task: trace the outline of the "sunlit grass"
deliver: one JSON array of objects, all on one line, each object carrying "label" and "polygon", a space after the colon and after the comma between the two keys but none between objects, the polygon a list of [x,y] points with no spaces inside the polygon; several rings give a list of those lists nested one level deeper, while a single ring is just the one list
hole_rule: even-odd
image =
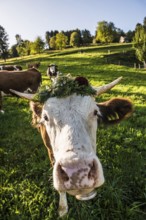
[{"label": "sunlit grass", "polygon": [[[106,127],[100,126],[97,135],[97,152],[103,166],[106,181],[104,185],[97,190],[98,194],[93,200],[85,202],[81,201],[77,201],[74,197],[68,195],[69,213],[62,219],[70,220],[144,220],[146,216],[146,143],[146,70],[142,69],[135,69],[127,66],[114,64],[108,64],[105,57],[110,49],[110,54],[126,50],[133,50],[129,45],[116,45],[85,48],[82,48],[82,54],[78,48],[71,50],[71,49],[31,56],[7,60],[7,63],[17,64],[19,62],[25,69],[27,63],[40,61],[41,65],[39,69],[42,74],[44,85],[51,83],[46,75],[47,68],[50,63],[54,63],[58,65],[59,71],[65,74],[70,73],[74,76],[81,75],[87,77],[93,86],[98,86],[110,82],[118,77],[123,76],[122,80],[115,88],[99,97],[95,98],[99,102],[104,101],[114,97],[126,97],[132,100],[134,107],[134,112],[132,117],[118,125],[111,127]],[[4,97],[4,106],[5,114],[0,116],[0,179],[1,186],[0,191],[0,219],[7,220],[15,220],[19,219],[24,220],[55,220],[59,219],[57,211],[58,207],[58,193],[53,189],[52,174],[52,169],[49,162],[47,151],[44,146],[38,131],[31,126],[31,114],[29,110],[29,104],[26,100],[9,97]]]}]

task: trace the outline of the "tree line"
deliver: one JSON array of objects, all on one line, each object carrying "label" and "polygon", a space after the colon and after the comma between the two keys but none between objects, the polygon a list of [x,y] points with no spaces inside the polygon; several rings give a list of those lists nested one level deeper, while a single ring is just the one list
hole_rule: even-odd
[{"label": "tree line", "polygon": [[131,31],[130,30],[126,33],[122,30],[120,28],[116,28],[113,22],[101,21],[97,22],[97,27],[95,32],[95,36],[92,36],[89,30],[85,29],[85,30],[74,29],[76,30],[62,31],[60,32],[56,30],[52,31],[46,31],[45,36],[45,40],[38,36],[33,42],[23,39],[20,34],[16,34],[15,39],[16,37],[16,44],[12,45],[10,49],[8,49],[8,35],[5,30],[1,25],[0,28],[0,58],[5,59],[9,57],[16,57],[34,54],[42,53],[46,48],[48,49],[59,50],[70,47],[74,47],[87,46],[92,44],[105,43],[114,43],[119,42],[121,35],[125,42],[133,42],[133,45],[136,51],[136,55],[140,61],[146,63],[146,47],[145,43],[146,39],[146,16],[142,24],[136,24],[135,30]]}]

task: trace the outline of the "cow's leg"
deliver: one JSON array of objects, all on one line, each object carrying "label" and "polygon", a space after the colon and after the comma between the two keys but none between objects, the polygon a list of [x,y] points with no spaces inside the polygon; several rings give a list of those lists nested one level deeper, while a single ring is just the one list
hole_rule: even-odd
[{"label": "cow's leg", "polygon": [[3,113],[5,112],[2,110],[2,92],[0,90],[0,112]]},{"label": "cow's leg", "polygon": [[67,214],[68,210],[67,198],[66,193],[67,192],[59,192],[60,197],[59,200],[59,206],[58,213],[59,211],[59,216],[62,217],[66,214]]}]

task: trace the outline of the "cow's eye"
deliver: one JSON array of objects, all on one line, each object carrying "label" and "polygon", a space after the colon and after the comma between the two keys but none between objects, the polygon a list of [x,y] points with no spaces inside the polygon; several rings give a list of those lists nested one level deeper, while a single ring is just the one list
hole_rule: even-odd
[{"label": "cow's eye", "polygon": [[96,110],[94,110],[94,115],[97,116],[98,115],[98,111]]},{"label": "cow's eye", "polygon": [[98,118],[102,118],[101,114],[96,110],[94,110],[94,116],[97,116]]},{"label": "cow's eye", "polygon": [[46,115],[44,115],[44,119],[45,121],[49,121],[48,116]]}]

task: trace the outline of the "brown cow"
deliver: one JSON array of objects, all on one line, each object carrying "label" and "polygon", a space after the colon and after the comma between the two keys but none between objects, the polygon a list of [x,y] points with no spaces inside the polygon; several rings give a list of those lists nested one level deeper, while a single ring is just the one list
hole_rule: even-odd
[{"label": "brown cow", "polygon": [[22,71],[0,71],[0,111],[2,111],[2,92],[6,94],[12,94],[9,89],[13,89],[21,92],[25,92],[26,91],[32,93],[36,92],[41,83],[42,79],[41,74],[39,71],[34,68],[26,70]]},{"label": "brown cow", "polygon": [[38,69],[40,66],[40,62],[33,62],[35,63],[30,63],[26,66],[29,68],[34,68]]}]

